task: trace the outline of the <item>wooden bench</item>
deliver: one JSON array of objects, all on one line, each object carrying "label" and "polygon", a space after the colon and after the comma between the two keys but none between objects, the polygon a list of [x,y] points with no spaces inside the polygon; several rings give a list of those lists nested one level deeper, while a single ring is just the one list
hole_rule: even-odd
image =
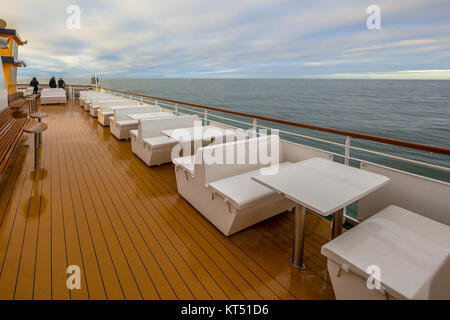
[{"label": "wooden bench", "polygon": [[8,98],[8,106],[13,109],[19,109],[25,104],[26,100],[22,98],[20,94],[18,93],[7,96],[9,97]]},{"label": "wooden bench", "polygon": [[23,128],[28,122],[28,118],[14,118],[13,115],[15,112],[15,110],[10,108],[5,108],[0,111],[0,180],[6,170],[8,163],[12,156],[15,150],[18,145],[23,133]]}]

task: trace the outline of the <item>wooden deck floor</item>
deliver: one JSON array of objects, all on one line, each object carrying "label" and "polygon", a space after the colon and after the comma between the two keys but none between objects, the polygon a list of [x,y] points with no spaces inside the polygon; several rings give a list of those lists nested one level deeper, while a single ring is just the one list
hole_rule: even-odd
[{"label": "wooden deck floor", "polygon": [[[287,212],[230,237],[225,237],[177,193],[173,165],[150,168],[133,155],[129,142],[120,142],[78,106],[78,102],[70,102],[66,106],[41,106],[40,111],[48,112],[48,130],[44,132],[41,153],[41,169],[33,170],[32,138],[27,135],[17,150],[0,185],[0,299],[334,299],[331,283],[323,280],[326,275],[326,261],[320,254],[320,248],[329,235],[329,222],[311,214],[307,216],[306,261],[307,271],[302,272],[292,267],[289,262],[293,232],[293,216]],[[68,290],[66,267],[77,264],[81,270],[81,289]]]}]

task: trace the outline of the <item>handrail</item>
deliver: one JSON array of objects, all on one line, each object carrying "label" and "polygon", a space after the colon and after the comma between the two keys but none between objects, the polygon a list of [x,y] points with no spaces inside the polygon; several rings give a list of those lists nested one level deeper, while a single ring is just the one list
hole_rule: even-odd
[{"label": "handrail", "polygon": [[[70,87],[70,86],[74,87],[91,88],[95,88],[95,86],[91,85],[90,85],[66,84],[66,87]],[[30,85],[25,83],[19,83],[21,84],[16,84],[16,87],[21,87],[19,88],[26,86],[26,87],[30,87]],[[41,83],[43,84],[39,84],[40,89],[41,88],[44,87],[49,87],[49,85],[45,83]]]},{"label": "handrail", "polygon": [[152,96],[120,90],[98,87],[101,89],[120,93],[129,94],[137,96],[169,102],[215,111],[257,119],[297,127],[345,136],[387,144],[434,153],[450,155],[450,149],[448,148],[422,144],[390,138],[376,136],[338,129],[324,127],[275,118],[230,110],[222,109],[216,107],[201,105],[170,99]]}]

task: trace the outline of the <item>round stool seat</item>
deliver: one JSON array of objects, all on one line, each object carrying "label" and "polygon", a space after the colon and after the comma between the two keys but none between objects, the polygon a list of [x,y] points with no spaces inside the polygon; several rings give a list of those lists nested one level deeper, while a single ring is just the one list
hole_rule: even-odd
[{"label": "round stool seat", "polygon": [[24,126],[23,131],[29,133],[33,133],[34,137],[34,168],[36,169],[40,167],[39,162],[39,151],[40,139],[42,135],[42,132],[46,130],[47,128],[47,124],[40,122],[31,122],[29,123],[28,123]]},{"label": "round stool seat", "polygon": [[37,118],[39,119],[44,118],[48,116],[48,114],[44,112],[37,112],[33,113],[29,116],[32,118]]},{"label": "round stool seat", "polygon": [[40,133],[46,130],[48,126],[47,125],[47,124],[39,122],[37,123],[33,122],[35,123],[29,123],[23,127],[23,131],[29,133]]}]

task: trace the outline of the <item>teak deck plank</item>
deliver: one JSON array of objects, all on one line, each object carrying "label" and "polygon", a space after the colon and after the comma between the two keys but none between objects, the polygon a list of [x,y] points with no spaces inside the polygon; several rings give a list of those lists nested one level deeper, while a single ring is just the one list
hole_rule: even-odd
[{"label": "teak deck plank", "polygon": [[52,155],[53,132],[49,130],[45,137],[45,142],[42,147],[43,160],[41,169],[43,173],[40,206],[38,221],[38,235],[36,245],[36,256],[34,280],[34,284],[33,299],[49,300],[52,299],[52,289],[50,284],[52,281],[52,269],[51,246],[52,241],[51,218],[51,177],[51,173],[48,169],[50,166]]},{"label": "teak deck plank", "polygon": [[[67,239],[64,224],[62,197],[63,198],[61,187],[60,165],[61,167],[64,163],[60,163],[60,151],[58,147],[60,139],[65,136],[59,137],[55,129],[58,122],[56,121],[51,124],[52,131],[52,141],[51,145],[52,151],[51,164],[49,170],[51,173],[51,249],[52,283],[52,299],[70,299],[70,294],[66,284],[67,277],[66,268],[69,266],[67,258],[67,241],[73,241],[73,239]],[[43,135],[43,143],[47,142],[45,141],[45,132]]]},{"label": "teak deck plank", "polygon": [[30,197],[32,193],[33,182],[34,178],[30,179],[29,175],[35,176],[32,170],[32,162],[30,158],[25,158],[21,172],[18,178],[19,184],[11,196],[11,200],[8,205],[4,214],[1,226],[2,232],[1,231],[0,258],[0,299],[13,299],[14,297],[18,272],[20,264],[20,259],[25,231],[28,220],[27,217]]},{"label": "teak deck plank", "polygon": [[[326,260],[320,253],[320,247],[327,241],[329,222],[311,214],[307,214],[307,232],[305,250],[307,271],[302,272],[290,266],[289,259],[292,246],[293,218],[291,213],[284,213],[229,237],[224,236],[177,193],[173,164],[149,168],[131,152],[130,142],[119,141],[78,105],[78,101],[69,101],[66,105],[41,106],[40,110],[48,113],[41,151],[41,169],[33,169],[32,135],[25,135],[16,151],[0,185],[0,298],[5,299],[333,299],[334,295],[326,274]],[[68,290],[66,268],[71,265],[79,265],[81,272],[81,289]]]},{"label": "teak deck plank", "polygon": [[[70,193],[72,197],[73,209],[75,213],[79,212],[81,214],[73,214],[74,219],[73,224],[77,232],[77,235],[80,246],[82,260],[82,264],[85,278],[83,282],[82,287],[86,288],[89,299],[106,299],[106,293],[101,272],[98,264],[98,260],[93,243],[91,234],[84,213],[84,209],[78,184],[71,160],[72,158],[67,149],[70,149],[70,146],[63,146],[66,167],[69,181]],[[69,260],[71,264],[73,262]]]},{"label": "teak deck plank", "polygon": [[[126,192],[128,188],[123,188],[118,179],[110,179],[109,176],[115,174],[114,167],[106,169],[101,165],[97,165],[96,169],[98,173],[104,175],[102,177],[106,182],[106,189],[118,198],[122,202],[117,205],[130,213],[123,218],[130,222],[131,235],[135,241],[139,244],[141,248],[140,252],[144,253],[142,258],[146,263],[147,269],[151,275],[158,290],[162,298],[169,299],[175,298],[178,296],[190,296],[189,289],[183,282],[173,267],[169,264],[167,269],[163,269],[158,265],[158,260],[162,259],[167,261],[167,257],[162,250],[152,245],[156,240],[153,235],[149,233],[149,230],[142,227],[145,223],[139,213],[139,211],[136,207],[136,203],[139,199],[131,196]],[[98,164],[101,159],[92,159],[88,159],[94,164]],[[116,190],[122,190],[125,194],[116,194]],[[169,278],[174,283],[169,285]],[[144,241],[149,238],[154,241]],[[164,271],[169,274],[166,278]],[[92,153],[94,158],[97,154]],[[155,255],[159,257],[155,260]],[[131,216],[133,215],[135,220]],[[158,266],[156,269],[154,266]]]},{"label": "teak deck plank", "polygon": [[75,176],[81,201],[82,210],[79,215],[79,224],[81,228],[86,228],[88,233],[89,233],[93,251],[96,256],[99,272],[103,282],[106,298],[111,299],[124,299],[124,292],[118,276],[117,271],[112,258],[109,247],[95,212],[94,205],[85,180],[79,167],[78,160],[70,156],[69,164],[72,168]]},{"label": "teak deck plank", "polygon": [[[123,220],[126,216],[127,208],[122,204],[115,201],[119,195],[117,194],[118,190],[110,188],[109,184],[105,182],[105,177],[99,177],[95,167],[91,167],[91,174],[98,189],[101,190],[102,197],[110,217],[112,226],[116,226],[117,233],[119,239],[125,240],[125,250],[126,252],[130,251],[129,255],[131,255],[130,268],[133,273],[138,273],[135,277],[136,281],[139,286],[143,298],[155,298],[160,297],[149,275],[152,271],[151,267],[148,268],[142,260],[145,259],[145,255],[140,256],[138,250],[143,253],[147,253],[141,242],[139,247],[131,240],[136,233],[136,229],[129,232],[125,229]],[[117,211],[124,212],[123,217],[117,214]],[[165,297],[166,298],[173,297],[173,294]],[[78,152],[77,148],[73,150]],[[95,165],[94,161],[91,165]],[[84,159],[89,161],[89,159]]]}]

